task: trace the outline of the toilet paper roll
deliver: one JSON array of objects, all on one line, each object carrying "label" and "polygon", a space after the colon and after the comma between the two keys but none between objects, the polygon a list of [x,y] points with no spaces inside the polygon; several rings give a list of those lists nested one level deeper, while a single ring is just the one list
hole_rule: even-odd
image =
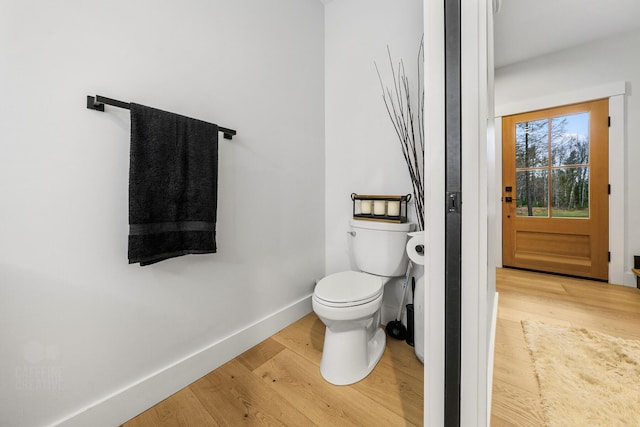
[{"label": "toilet paper roll", "polygon": [[408,241],[406,246],[406,250],[408,255],[412,262],[419,265],[425,265],[424,239],[424,232],[417,232],[415,233],[411,233],[408,235],[412,236]]}]

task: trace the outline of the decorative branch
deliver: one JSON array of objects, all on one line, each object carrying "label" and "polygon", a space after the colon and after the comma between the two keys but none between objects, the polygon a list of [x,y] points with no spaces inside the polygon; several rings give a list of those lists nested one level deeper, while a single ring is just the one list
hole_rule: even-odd
[{"label": "decorative branch", "polygon": [[418,60],[417,111],[414,116],[409,80],[406,74],[402,59],[398,64],[396,73],[389,47],[387,49],[393,82],[393,91],[384,85],[377,63],[374,62],[382,90],[382,97],[388,114],[400,143],[402,151],[413,187],[413,196],[419,229],[424,231],[424,190],[423,185],[424,163],[424,87],[422,82],[423,74],[424,50],[424,37],[421,41],[418,53]]}]

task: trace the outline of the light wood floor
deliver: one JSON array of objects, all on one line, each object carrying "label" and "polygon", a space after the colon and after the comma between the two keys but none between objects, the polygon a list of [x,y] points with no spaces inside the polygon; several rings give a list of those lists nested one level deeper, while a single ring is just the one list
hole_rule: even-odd
[{"label": "light wood floor", "polygon": [[[313,313],[297,322],[125,424],[125,427],[248,425],[320,426],[335,425],[393,426],[423,425],[423,368],[413,354],[413,349],[403,342],[389,339],[383,358],[372,374],[364,380],[351,386],[335,387],[320,378],[319,367],[325,327]],[[521,326],[520,320],[538,320],[551,324],[583,327],[627,339],[640,339],[640,290],[579,279],[508,269],[497,269],[497,290],[500,294],[496,332],[491,426],[544,426],[544,422],[537,383]]]},{"label": "light wood floor", "polygon": [[388,338],[385,353],[373,372],[366,379],[349,386],[334,386],[324,381],[320,375],[319,368],[324,337],[324,324],[312,313],[126,423],[123,427],[196,426],[237,426],[241,425],[280,426],[404,426],[423,425],[423,367],[416,357],[413,349],[404,342]]},{"label": "light wood floor", "polygon": [[539,390],[521,326],[521,320],[537,320],[551,324],[586,328],[622,338],[640,340],[640,291],[634,288],[584,280],[509,269],[497,269],[497,290],[499,294],[499,302],[494,358],[493,396],[491,426],[544,426]]}]

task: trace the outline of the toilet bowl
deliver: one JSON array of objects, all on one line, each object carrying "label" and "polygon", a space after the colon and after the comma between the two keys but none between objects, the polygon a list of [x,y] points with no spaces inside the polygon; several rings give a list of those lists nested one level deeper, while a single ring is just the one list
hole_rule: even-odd
[{"label": "toilet bowl", "polygon": [[390,279],[359,272],[347,271],[328,276],[318,282],[312,300],[313,310],[326,326],[323,354],[320,369],[322,376],[329,382],[336,385],[345,385],[354,383],[366,377],[374,368],[383,354],[386,342],[385,332],[379,327],[384,285]]},{"label": "toilet bowl", "polygon": [[391,278],[403,275],[407,264],[405,248],[408,232],[412,230],[414,224],[375,223],[368,221],[351,220],[351,225],[356,263],[362,271],[345,271],[329,275],[319,281],[315,287],[312,299],[313,310],[326,326],[324,344],[320,368],[321,375],[327,381],[336,385],[345,385],[357,382],[369,375],[383,355],[386,343],[386,335],[380,324],[380,313],[385,285]]}]

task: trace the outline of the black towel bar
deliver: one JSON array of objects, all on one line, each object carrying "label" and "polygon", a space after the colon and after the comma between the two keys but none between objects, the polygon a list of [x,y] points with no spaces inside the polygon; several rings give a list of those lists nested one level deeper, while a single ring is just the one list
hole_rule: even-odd
[{"label": "black towel bar", "polygon": [[[130,104],[125,102],[97,95],[94,97],[89,95],[87,98],[87,108],[99,111],[105,111],[105,104],[125,109],[130,109]],[[230,129],[223,127],[219,127],[219,131],[223,133],[225,139],[231,140],[233,135],[236,135],[236,130]]]}]

